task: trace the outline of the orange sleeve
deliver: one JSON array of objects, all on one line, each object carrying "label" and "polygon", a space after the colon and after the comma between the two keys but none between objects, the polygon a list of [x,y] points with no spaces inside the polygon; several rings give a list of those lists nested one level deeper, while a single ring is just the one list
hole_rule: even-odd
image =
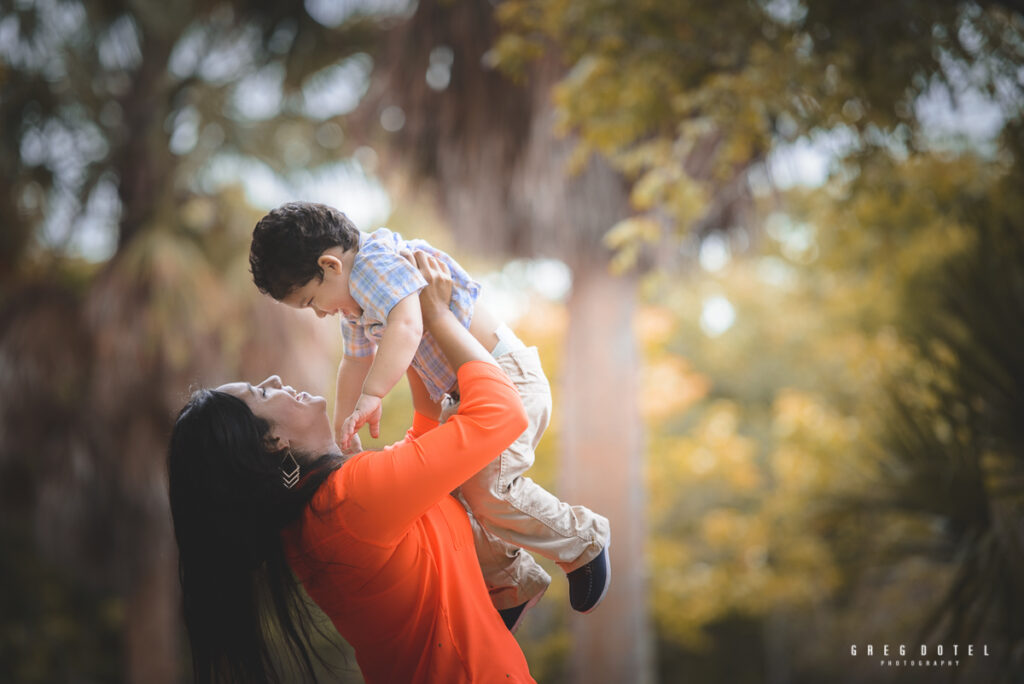
[{"label": "orange sleeve", "polygon": [[414,411],[412,425],[407,432],[404,441],[407,441],[418,438],[440,425],[437,421],[427,417]]},{"label": "orange sleeve", "polygon": [[403,439],[391,445],[392,448],[398,445],[418,438],[430,430],[436,428],[439,424],[438,422],[414,411],[412,426],[407,431]]},{"label": "orange sleeve", "polygon": [[[434,422],[421,416],[409,432],[412,437],[380,452],[365,452],[355,457],[341,469],[348,510],[346,520],[350,533],[369,542],[389,543],[399,537],[413,521],[506,449],[527,428],[527,419],[519,396],[504,372],[495,365],[480,361],[464,363],[457,373],[461,396],[459,412],[443,424],[430,430],[427,424]],[[427,428],[422,434],[418,428]]]}]

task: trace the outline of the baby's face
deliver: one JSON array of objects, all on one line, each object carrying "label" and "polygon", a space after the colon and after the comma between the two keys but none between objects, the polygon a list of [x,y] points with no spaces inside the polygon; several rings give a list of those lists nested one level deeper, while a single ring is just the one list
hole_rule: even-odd
[{"label": "baby's face", "polygon": [[286,296],[282,301],[293,308],[304,309],[308,308],[315,312],[319,318],[340,313],[348,318],[359,318],[362,314],[362,310],[352,297],[348,287],[349,264],[346,264],[339,250],[337,254],[333,253],[336,248],[324,252],[318,262],[325,274],[322,280],[315,277]]}]

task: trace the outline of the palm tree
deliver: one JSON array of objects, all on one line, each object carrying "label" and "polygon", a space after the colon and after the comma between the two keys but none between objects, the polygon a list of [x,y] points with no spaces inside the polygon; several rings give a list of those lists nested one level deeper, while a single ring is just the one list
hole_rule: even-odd
[{"label": "palm tree", "polygon": [[881,501],[872,499],[879,511],[942,521],[926,548],[932,561],[951,569],[952,581],[921,624],[922,640],[932,638],[938,643],[988,643],[994,658],[969,661],[967,675],[992,681],[1019,682],[1023,664],[1024,625],[1019,617],[1024,606],[1024,525],[1020,507],[1024,470],[1024,235],[1019,194],[1024,155],[1018,123],[1004,132],[1005,149],[1015,154],[1015,167],[981,197],[964,197],[959,209],[962,224],[972,227],[972,244],[909,285],[904,329],[927,371],[893,382],[879,474]]}]

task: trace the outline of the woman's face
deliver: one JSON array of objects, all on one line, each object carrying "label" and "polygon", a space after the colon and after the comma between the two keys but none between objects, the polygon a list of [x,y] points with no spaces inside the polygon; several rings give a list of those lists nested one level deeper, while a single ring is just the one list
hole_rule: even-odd
[{"label": "woman's face", "polygon": [[335,443],[326,412],[327,402],[323,397],[295,391],[292,387],[283,385],[279,376],[273,375],[257,385],[241,382],[231,383],[220,386],[217,390],[230,394],[243,400],[256,416],[268,421],[271,425],[269,437],[279,439],[278,448],[289,447],[294,453],[316,457],[328,453],[338,453],[339,449]]}]

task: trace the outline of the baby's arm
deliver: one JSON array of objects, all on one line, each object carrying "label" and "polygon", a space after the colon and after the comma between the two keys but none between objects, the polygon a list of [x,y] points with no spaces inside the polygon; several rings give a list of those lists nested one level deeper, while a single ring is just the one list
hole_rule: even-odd
[{"label": "baby's arm", "polygon": [[[337,377],[336,398],[334,416],[334,423],[335,441],[340,445],[342,441],[342,428],[345,420],[352,414],[361,392],[362,385],[366,378],[374,358],[372,354],[367,356],[353,356],[345,355],[339,365]],[[350,451],[357,452],[362,450],[357,435]]]},{"label": "baby's arm", "polygon": [[342,425],[339,443],[343,450],[349,448],[349,441],[362,425],[369,423],[371,437],[378,438],[380,425],[382,398],[392,389],[409,367],[422,338],[423,326],[418,294],[413,293],[398,301],[388,314],[385,329],[353,410]]}]

